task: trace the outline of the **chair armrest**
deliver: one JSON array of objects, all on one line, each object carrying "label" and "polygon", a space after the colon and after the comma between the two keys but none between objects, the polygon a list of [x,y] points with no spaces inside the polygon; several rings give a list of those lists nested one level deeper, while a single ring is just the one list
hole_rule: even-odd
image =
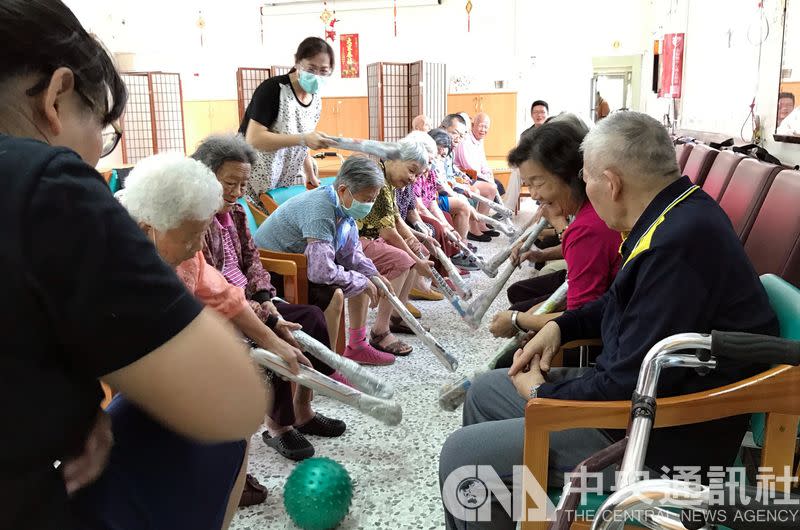
[{"label": "chair armrest", "polygon": [[270,260],[270,262],[291,262],[295,267],[291,274],[286,275],[278,270],[271,270],[265,265],[268,271],[280,274],[290,281],[284,283],[284,295],[288,302],[298,304],[308,304],[308,268],[307,257],[303,254],[279,252],[263,249],[259,249],[259,253],[263,265],[265,260]]},{"label": "chair armrest", "polygon": [[256,222],[256,224],[260,226],[267,218],[267,214],[261,210],[261,208],[256,205],[248,199],[246,199],[246,203],[252,215]]},{"label": "chair armrest", "polygon": [[297,264],[291,260],[285,260],[261,257],[260,260],[263,268],[269,272],[279,274],[285,277],[287,276],[296,277],[297,275]]},{"label": "chair armrest", "polygon": [[275,212],[279,206],[273,198],[266,193],[262,193],[259,197],[260,201],[264,206],[268,214],[271,214]]}]

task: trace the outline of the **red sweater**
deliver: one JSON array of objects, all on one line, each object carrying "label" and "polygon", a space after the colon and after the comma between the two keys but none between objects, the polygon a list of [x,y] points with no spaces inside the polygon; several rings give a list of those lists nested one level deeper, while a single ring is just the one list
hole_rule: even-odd
[{"label": "red sweater", "polygon": [[607,291],[620,267],[620,257],[619,250],[622,240],[619,233],[609,228],[597,214],[590,202],[586,200],[574,219],[562,236],[562,247],[564,258],[567,263],[567,278],[569,285],[567,297],[567,309],[575,309],[599,298]]}]

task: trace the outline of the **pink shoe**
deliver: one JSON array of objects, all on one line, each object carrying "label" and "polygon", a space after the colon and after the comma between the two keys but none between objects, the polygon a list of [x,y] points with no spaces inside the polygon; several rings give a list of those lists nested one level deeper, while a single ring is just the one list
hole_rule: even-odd
[{"label": "pink shoe", "polygon": [[370,365],[379,366],[390,365],[395,362],[395,356],[391,354],[379,351],[365,341],[355,348],[348,344],[343,356],[363,365]]},{"label": "pink shoe", "polygon": [[329,377],[334,380],[340,383],[349,387],[354,388],[350,381],[342,374],[338,371],[334,371]]}]

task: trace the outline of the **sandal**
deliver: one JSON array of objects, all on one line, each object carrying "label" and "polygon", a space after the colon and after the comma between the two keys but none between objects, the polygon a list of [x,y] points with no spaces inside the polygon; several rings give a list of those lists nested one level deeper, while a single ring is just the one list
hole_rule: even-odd
[{"label": "sandal", "polygon": [[389,331],[376,335],[371,330],[369,344],[375,349],[398,356],[408,356],[413,350],[413,348],[404,342],[398,340],[386,346],[381,346],[380,342],[393,332]]},{"label": "sandal", "polygon": [[[389,330],[391,333],[406,334],[415,334],[400,316],[391,316],[390,319],[390,326]],[[425,325],[420,323],[420,325],[426,332],[430,332],[430,328]]]},{"label": "sandal", "polygon": [[313,456],[315,452],[314,448],[303,435],[293,428],[288,431],[277,436],[273,437],[266,430],[262,434],[262,439],[265,444],[277,450],[282,456],[295,461],[300,461]]},{"label": "sandal", "polygon": [[315,413],[314,417],[303,425],[295,426],[296,430],[304,434],[325,437],[337,437],[342,435],[346,429],[346,425],[344,421],[336,419],[329,418],[319,413]]},{"label": "sandal", "polygon": [[260,484],[254,476],[250,474],[247,474],[245,483],[238,506],[241,507],[247,507],[263,503],[267,499],[268,493],[266,487]]}]

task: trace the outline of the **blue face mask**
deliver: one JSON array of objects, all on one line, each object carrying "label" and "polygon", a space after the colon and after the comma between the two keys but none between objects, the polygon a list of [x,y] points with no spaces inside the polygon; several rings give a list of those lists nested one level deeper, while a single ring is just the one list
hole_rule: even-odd
[{"label": "blue face mask", "polygon": [[301,70],[298,69],[298,81],[303,90],[311,94],[317,94],[324,84],[326,79],[325,77]]},{"label": "blue face mask", "polygon": [[352,200],[351,208],[345,207],[343,203],[341,205],[342,209],[346,214],[354,219],[360,220],[366,217],[370,212],[375,202],[361,202],[355,199],[355,198],[348,188],[348,193],[350,193]]}]

